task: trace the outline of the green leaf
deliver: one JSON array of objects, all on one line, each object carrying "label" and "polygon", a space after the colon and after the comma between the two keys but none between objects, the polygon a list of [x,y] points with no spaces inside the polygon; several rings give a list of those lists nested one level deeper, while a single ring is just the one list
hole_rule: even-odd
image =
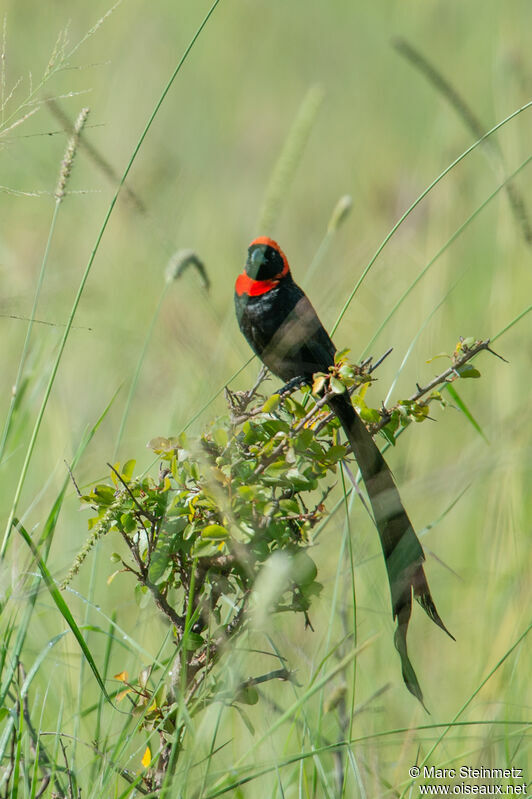
[{"label": "green leaf", "polygon": [[201,538],[206,539],[219,540],[227,537],[229,534],[225,527],[218,524],[211,524],[202,529],[201,534]]},{"label": "green leaf", "polygon": [[202,637],[198,634],[193,632],[189,632],[187,636],[183,640],[185,647],[186,651],[194,651],[204,645],[204,641]]},{"label": "green leaf", "polygon": [[165,550],[157,550],[151,555],[150,564],[148,572],[148,576],[150,581],[155,584],[158,584],[171,564],[169,561],[168,552]]},{"label": "green leaf", "polygon": [[258,703],[259,699],[259,695],[257,690],[255,686],[250,685],[241,687],[235,699],[237,701],[243,704],[250,705],[254,705]]},{"label": "green leaf", "polygon": [[264,475],[267,475],[268,477],[279,478],[285,475],[285,474],[289,468],[289,464],[287,463],[285,459],[279,459],[273,463],[268,466],[264,471]]},{"label": "green leaf", "polygon": [[330,387],[334,394],[340,394],[346,391],[346,386],[338,378],[332,377],[330,379]]},{"label": "green leaf", "polygon": [[116,499],[115,494],[115,490],[111,487],[104,484],[100,484],[95,487],[92,492],[91,497],[100,505],[110,506]]},{"label": "green leaf", "polygon": [[229,439],[228,433],[225,428],[217,427],[212,430],[212,435],[213,439],[218,446],[223,449],[227,446]]},{"label": "green leaf", "polygon": [[342,378],[349,380],[354,379],[355,375],[353,368],[347,364],[345,364],[339,369],[339,373]]},{"label": "green leaf", "polygon": [[243,485],[238,487],[237,491],[240,496],[247,501],[252,501],[255,497],[255,491],[253,487],[247,485]]},{"label": "green leaf", "polygon": [[287,433],[290,431],[290,425],[286,421],[279,419],[266,419],[261,425],[262,429],[266,432],[272,437],[280,432]]},{"label": "green leaf", "polygon": [[380,432],[387,442],[393,446],[397,445],[395,437],[394,432],[389,424],[381,428]]},{"label": "green leaf", "polygon": [[269,397],[263,405],[262,410],[264,413],[268,413],[274,410],[279,406],[280,402],[280,394],[274,394]]},{"label": "green leaf", "polygon": [[218,540],[208,539],[204,539],[200,537],[195,540],[191,551],[191,555],[198,558],[205,557],[211,557],[221,553],[220,546],[223,547],[223,543]]},{"label": "green leaf", "polygon": [[345,445],[334,445],[329,448],[325,454],[325,458],[328,463],[335,463],[345,457],[347,449]]},{"label": "green leaf", "polygon": [[480,378],[481,374],[476,368],[469,363],[467,363],[460,367],[456,370],[460,377],[461,378]]},{"label": "green leaf", "polygon": [[360,409],[360,416],[365,422],[373,424],[379,422],[381,418],[379,413],[376,409],[370,408],[363,403]]},{"label": "green leaf", "polygon": [[305,451],[312,443],[315,439],[313,430],[309,428],[305,428],[298,434],[293,443],[295,449],[301,451]]},{"label": "green leaf", "polygon": [[288,499],[281,499],[279,503],[281,510],[285,513],[299,514],[300,510],[298,503],[295,499],[290,498]]},{"label": "green leaf", "polygon": [[411,413],[413,417],[416,422],[421,422],[425,420],[428,416],[429,410],[429,405],[422,403],[415,403],[412,407]]},{"label": "green leaf", "polygon": [[125,533],[129,534],[135,531],[137,527],[137,523],[132,513],[125,513],[121,515],[120,520]]},{"label": "green leaf", "polygon": [[310,478],[303,474],[297,469],[289,469],[286,473],[286,478],[296,491],[309,490],[314,490],[317,486],[317,479]]},{"label": "green leaf", "polygon": [[136,463],[136,460],[131,459],[126,462],[122,468],[121,472],[122,478],[123,476],[125,482],[129,482],[131,480]]},{"label": "green leaf", "polygon": [[308,585],[314,581],[317,575],[317,568],[313,560],[304,550],[295,555],[291,565],[291,575],[294,582],[299,586],[304,586]]},{"label": "green leaf", "polygon": [[334,359],[335,364],[338,364],[346,358],[350,351],[350,348],[345,348],[341,350],[336,352]]}]

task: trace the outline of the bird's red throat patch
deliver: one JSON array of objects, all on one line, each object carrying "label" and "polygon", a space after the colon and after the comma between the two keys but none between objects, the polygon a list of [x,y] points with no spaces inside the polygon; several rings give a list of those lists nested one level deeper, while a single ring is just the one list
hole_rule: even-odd
[{"label": "bird's red throat patch", "polygon": [[279,278],[267,280],[256,280],[249,277],[245,271],[238,276],[235,285],[235,290],[238,296],[246,295],[251,296],[259,296],[266,293],[279,284]]}]

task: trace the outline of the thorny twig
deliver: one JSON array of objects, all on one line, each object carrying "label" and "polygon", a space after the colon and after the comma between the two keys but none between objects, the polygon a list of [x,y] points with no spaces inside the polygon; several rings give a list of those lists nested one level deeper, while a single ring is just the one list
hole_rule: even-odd
[{"label": "thorny twig", "polygon": [[[238,391],[234,392],[230,390],[226,385],[225,390],[225,396],[231,412],[231,420],[233,424],[238,425],[249,417],[245,415],[247,408],[257,393],[257,391],[262,382],[269,379],[269,370],[263,365],[260,370],[254,385],[248,391],[242,392]],[[253,415],[260,412],[260,410],[254,410]]]},{"label": "thorny twig", "polygon": [[[478,353],[485,350],[506,362],[504,358],[490,348],[490,339],[476,341],[471,347],[465,345],[460,338],[460,349],[453,354],[451,366],[423,387],[418,384],[416,392],[409,397],[408,402],[416,402],[439,386],[451,383],[460,377],[459,370]],[[309,423],[334,394],[331,390],[322,395],[312,407],[308,414],[294,426],[293,432],[297,433]],[[387,425],[391,419],[393,411],[398,407],[386,408],[382,406],[380,410],[381,420],[369,426],[370,432],[374,435]],[[289,443],[284,439],[269,455],[267,459],[257,467],[256,473],[260,474],[281,454]],[[393,350],[389,349],[375,364],[371,365],[371,357],[358,366],[358,375],[363,377],[372,373]],[[332,412],[328,412],[313,429],[317,435],[336,415]],[[261,408],[253,409],[247,414],[246,418],[261,412]],[[349,389],[350,394],[357,390],[358,384]],[[429,397],[427,403],[434,399]]]},{"label": "thorny twig", "polygon": [[80,499],[82,498],[82,494],[75,479],[71,468],[69,464],[65,458],[64,462],[68,471],[71,480],[73,484],[77,494]]},{"label": "thorny twig", "polygon": [[[463,355],[458,355],[456,350],[452,357],[452,365],[446,370],[436,377],[423,387],[417,384],[417,391],[408,398],[408,402],[417,402],[428,393],[440,386],[449,384],[460,378],[459,370],[478,353],[484,350],[489,352],[493,355],[506,362],[504,358],[490,348],[490,339],[476,341],[472,347],[468,347],[462,344],[460,351]],[[371,427],[371,432],[376,433],[381,429],[390,421],[392,413],[395,408],[387,409],[382,407],[380,411],[382,418],[380,421]],[[435,397],[429,397],[426,402],[430,402]]]}]

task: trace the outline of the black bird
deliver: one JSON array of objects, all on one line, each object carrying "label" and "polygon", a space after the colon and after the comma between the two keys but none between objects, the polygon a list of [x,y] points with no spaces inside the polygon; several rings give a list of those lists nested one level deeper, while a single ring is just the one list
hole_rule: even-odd
[{"label": "black bird", "polygon": [[[307,297],[292,278],[287,258],[277,243],[268,237],[258,237],[249,246],[244,272],[238,276],[235,286],[235,302],[237,319],[241,330],[253,350],[268,368],[291,388],[299,384],[312,384],[314,372],[327,372],[334,363],[336,348]],[[390,585],[393,615],[397,621],[394,642],[401,659],[403,679],[409,691],[423,703],[422,691],[407,653],[406,636],[412,608],[412,593],[434,622],[454,640],[442,621],[434,604],[423,568],[424,556],[423,550],[405,510],[391,472],[368,430],[351,403],[348,392],[330,397],[328,403],[341,422],[361,472],[370,501],[384,556]]]}]

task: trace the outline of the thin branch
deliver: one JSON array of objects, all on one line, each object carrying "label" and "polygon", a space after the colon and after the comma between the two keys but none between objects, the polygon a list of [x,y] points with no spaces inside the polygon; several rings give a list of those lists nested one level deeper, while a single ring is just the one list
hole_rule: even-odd
[{"label": "thin branch", "polygon": [[185,617],[180,615],[171,607],[166,598],[158,589],[156,585],[149,580],[148,578],[143,576],[141,582],[150,592],[155,603],[162,613],[167,616],[176,629],[176,634],[181,635],[183,631],[185,623]]},{"label": "thin branch", "polygon": [[[457,357],[456,352],[452,357],[452,365],[446,370],[432,380],[425,386],[421,386],[417,383],[417,390],[408,399],[409,402],[417,402],[427,394],[440,386],[448,384],[453,382],[460,377],[459,370],[468,362],[480,352],[484,350],[489,352],[504,361],[507,362],[503,357],[499,355],[490,348],[490,338],[482,341],[478,341],[471,347],[462,346],[461,350],[463,354]],[[383,428],[390,420],[393,412],[397,406],[391,409],[381,408],[382,419],[377,423],[371,426],[371,432],[374,434]],[[432,400],[429,396],[428,401]]]},{"label": "thin branch", "polygon": [[69,475],[74,486],[77,494],[80,499],[81,499],[83,495],[82,494],[75,479],[71,468],[65,458],[64,462],[67,468]]}]

